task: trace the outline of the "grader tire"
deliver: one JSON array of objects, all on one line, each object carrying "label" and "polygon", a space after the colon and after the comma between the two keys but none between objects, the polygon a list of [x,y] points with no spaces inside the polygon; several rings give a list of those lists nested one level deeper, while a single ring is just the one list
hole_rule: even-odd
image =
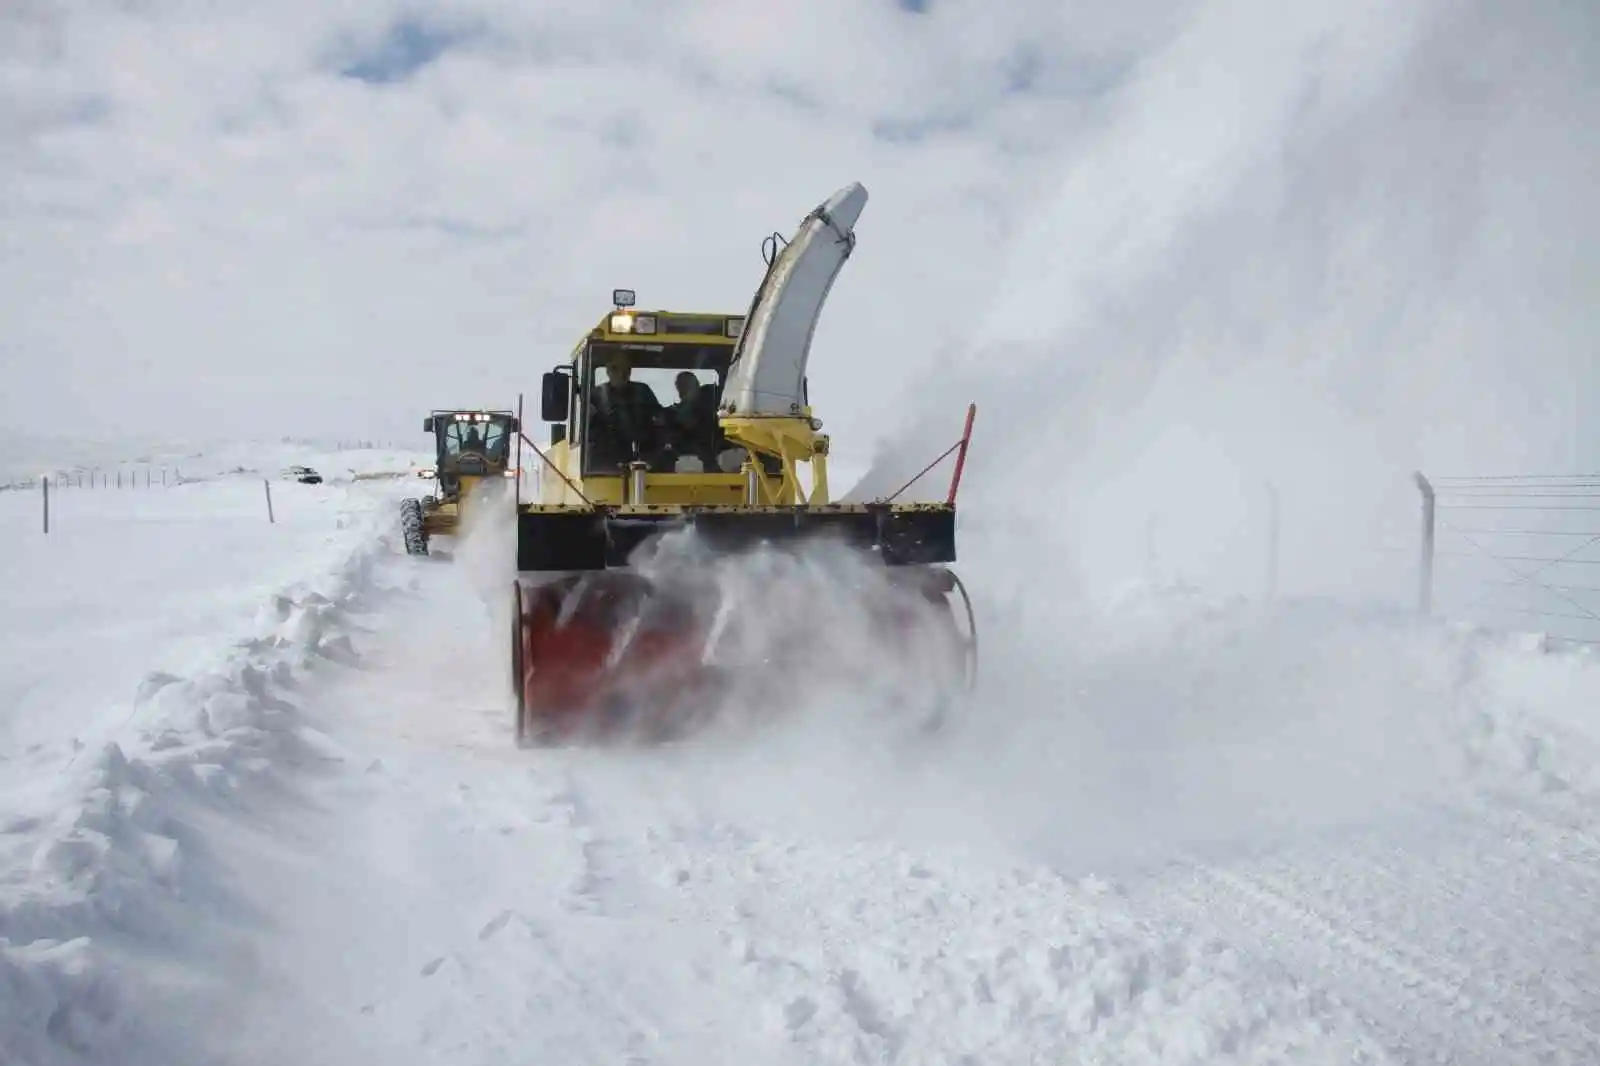
[{"label": "grader tire", "polygon": [[418,500],[408,498],[401,502],[401,528],[406,552],[410,555],[425,556],[429,554],[428,539],[424,525],[421,505]]},{"label": "grader tire", "polygon": [[511,629],[511,679],[513,698],[515,739],[518,747],[529,747],[528,726],[525,703],[525,682],[523,650],[522,593],[519,583],[513,582],[513,595]]}]

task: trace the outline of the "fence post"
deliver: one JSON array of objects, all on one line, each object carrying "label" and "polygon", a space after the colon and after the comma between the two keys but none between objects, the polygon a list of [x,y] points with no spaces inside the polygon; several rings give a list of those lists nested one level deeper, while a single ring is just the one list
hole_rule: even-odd
[{"label": "fence post", "polygon": [[49,534],[49,491],[50,479],[48,475],[41,476],[43,512],[43,533]]},{"label": "fence post", "polygon": [[1424,615],[1431,613],[1435,543],[1435,489],[1421,472],[1414,472],[1414,480],[1422,496],[1422,533],[1420,553],[1418,604],[1419,612]]},{"label": "fence post", "polygon": [[274,514],[269,480],[263,479],[266,501],[270,524],[275,524],[275,518]]},{"label": "fence post", "polygon": [[1274,484],[1269,483],[1267,487],[1269,508],[1269,535],[1266,589],[1267,593],[1266,597],[1269,602],[1276,600],[1279,574],[1280,533],[1280,518],[1278,490]]}]

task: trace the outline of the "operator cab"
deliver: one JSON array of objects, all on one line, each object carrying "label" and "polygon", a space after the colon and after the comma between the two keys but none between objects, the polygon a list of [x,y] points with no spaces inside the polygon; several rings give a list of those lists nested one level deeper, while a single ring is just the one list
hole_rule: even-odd
[{"label": "operator cab", "polygon": [[744,321],[743,316],[632,310],[636,295],[630,290],[613,291],[614,308],[573,351],[570,362],[543,376],[542,417],[552,425],[552,443],[566,442],[581,453],[580,477],[625,475],[631,462],[644,461],[652,473],[720,472],[718,455],[730,446],[719,428],[716,411]]},{"label": "operator cab", "polygon": [[433,412],[424,422],[424,430],[435,436],[437,473],[443,494],[448,498],[457,494],[461,475],[486,476],[502,473],[508,464],[512,439],[518,428],[515,416],[508,412],[472,411]]}]

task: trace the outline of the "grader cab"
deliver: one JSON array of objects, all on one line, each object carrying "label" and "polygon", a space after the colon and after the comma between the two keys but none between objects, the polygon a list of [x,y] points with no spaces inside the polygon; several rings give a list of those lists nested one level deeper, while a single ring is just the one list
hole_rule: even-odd
[{"label": "grader cab", "polygon": [[438,485],[438,492],[418,499],[408,498],[401,503],[402,532],[408,554],[427,555],[432,537],[456,535],[463,519],[463,509],[482,499],[486,494],[504,491],[508,476],[515,476],[509,467],[513,440],[521,426],[514,412],[478,409],[434,410],[424,421],[424,431],[435,438],[435,464],[431,472]]}]

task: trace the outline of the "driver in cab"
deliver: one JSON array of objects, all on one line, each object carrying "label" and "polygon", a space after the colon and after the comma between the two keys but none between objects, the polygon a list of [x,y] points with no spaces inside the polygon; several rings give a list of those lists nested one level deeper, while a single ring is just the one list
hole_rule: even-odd
[{"label": "driver in cab", "polygon": [[654,428],[659,423],[663,409],[653,390],[646,384],[631,380],[631,363],[626,355],[619,352],[610,356],[606,362],[607,381],[594,388],[594,406],[604,425],[606,442],[623,463],[648,453],[654,445]]}]

